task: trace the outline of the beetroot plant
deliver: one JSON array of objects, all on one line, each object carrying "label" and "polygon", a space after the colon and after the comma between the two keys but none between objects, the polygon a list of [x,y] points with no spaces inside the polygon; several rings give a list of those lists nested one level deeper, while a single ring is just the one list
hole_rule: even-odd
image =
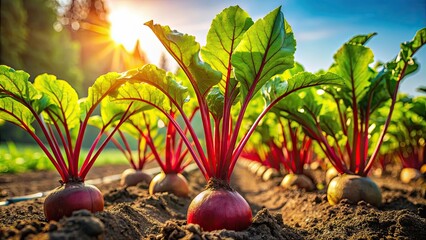
[{"label": "beetroot plant", "polygon": [[[279,7],[254,23],[247,13],[237,6],[226,9],[216,16],[207,35],[207,44],[201,49],[193,36],[173,31],[167,26],[156,24],[152,21],[145,23],[153,31],[165,48],[176,61],[186,76],[190,84],[186,87],[179,83],[173,75],[152,65],[146,65],[142,68],[129,71],[123,78],[130,82],[121,87],[115,95],[116,101],[124,103],[137,101],[149,104],[166,116],[177,132],[208,183],[206,190],[202,192],[193,200],[188,209],[187,222],[199,224],[204,230],[228,229],[237,230],[246,229],[252,222],[252,211],[243,197],[229,186],[234,167],[250,136],[265,114],[278,102],[290,94],[304,88],[334,81],[338,78],[335,74],[316,75],[304,72],[286,80],[276,81],[276,85],[270,86],[276,97],[266,104],[248,131],[242,131],[242,124],[245,118],[245,113],[251,111],[250,101],[271,78],[294,66],[295,41],[291,27],[285,20]],[[191,101],[197,105],[202,125],[202,132],[197,132],[191,122],[185,106],[192,93]],[[180,115],[182,121],[176,121],[169,112],[171,104]]]},{"label": "beetroot plant", "polygon": [[[279,160],[287,171],[288,172],[281,183],[284,188],[290,188],[294,186],[300,188],[310,191],[315,189],[314,179],[311,173],[307,168],[308,164],[312,161],[314,153],[313,150],[312,140],[308,135],[303,132],[302,126],[290,118],[287,113],[279,110],[269,114],[275,116],[267,118],[269,121],[264,123],[274,130],[269,134],[273,137],[268,140],[269,150],[274,157]],[[296,63],[295,67],[284,72],[280,77],[284,79],[290,78],[304,70],[303,66],[297,63]],[[274,79],[264,86],[262,90],[265,99],[269,101],[271,96],[269,85],[273,85],[275,81],[279,81],[279,79]],[[307,89],[304,91],[312,91]],[[266,136],[263,132],[262,136]]]},{"label": "beetroot plant", "polygon": [[289,173],[284,178],[280,185],[287,189],[294,186],[310,191],[314,190],[316,187],[312,175],[306,167],[312,160],[314,153],[312,143],[312,139],[304,133],[301,126],[291,120],[280,118],[279,123],[280,134],[282,138],[281,144],[278,143],[274,145],[275,149],[273,150],[280,158],[284,166]]},{"label": "beetroot plant", "polygon": [[[101,138],[104,132],[110,127],[111,123],[119,121],[112,129],[111,133],[116,132],[118,128],[137,108],[133,109],[131,104],[116,112],[103,122],[101,129],[80,166],[79,162],[83,141],[87,129],[90,116],[94,113],[96,107],[117,87],[122,83],[117,79],[120,75],[116,73],[109,73],[98,78],[88,92],[88,97],[79,99],[77,93],[66,81],[58,80],[55,76],[44,74],[36,77],[34,83],[29,82],[29,75],[23,71],[17,71],[3,64],[0,68],[0,119],[10,122],[22,128],[33,138],[53,164],[61,178],[61,186],[52,191],[47,197],[44,203],[44,212],[47,220],[58,220],[64,216],[69,216],[74,210],[87,209],[94,212],[103,210],[104,202],[101,192],[94,186],[84,184],[85,177],[96,160],[111,138],[110,136],[105,139]],[[33,124],[38,125],[40,132],[36,132]]]},{"label": "beetroot plant", "polygon": [[[172,124],[170,124],[167,118],[160,118],[161,113],[145,104],[139,104],[140,109],[130,116],[126,120],[117,131],[116,137],[112,137],[112,141],[121,152],[126,156],[132,168],[124,170],[120,181],[123,186],[133,186],[141,182],[149,183],[149,191],[151,195],[157,192],[168,192],[173,193],[178,196],[185,197],[189,195],[189,187],[187,181],[181,173],[190,162],[190,158],[187,158],[188,154],[188,150]],[[90,123],[100,129],[104,124],[102,118],[108,118],[127,106],[127,104],[118,104],[114,101],[115,104],[102,104],[101,111],[102,116],[92,117]],[[163,171],[153,178],[142,171],[146,161],[155,160]],[[179,115],[175,108],[169,103],[163,103],[168,115],[173,118],[173,121],[177,121]],[[137,149],[136,159],[134,159],[134,155],[129,142],[129,136],[137,140]],[[187,108],[190,113],[189,120],[191,121],[194,117],[197,111],[196,106],[191,109]],[[107,132],[106,135],[110,136],[112,133]],[[117,120],[113,125],[119,123]],[[126,74],[125,79],[128,80]]]},{"label": "beetroot plant", "polygon": [[[120,181],[120,185],[125,187],[130,186],[134,186],[142,182],[148,184],[152,181],[152,176],[144,172],[143,171],[145,164],[155,159],[154,158],[153,154],[150,150],[143,135],[140,134],[144,122],[144,112],[139,112],[129,117],[119,128],[114,135],[109,131],[104,131],[104,136],[111,137],[111,141],[116,147],[125,157],[128,161],[131,167],[122,172]],[[110,104],[101,104],[101,116],[95,116],[90,118],[89,124],[98,128],[101,130],[104,124],[102,118],[102,117],[110,115],[117,111],[119,106]],[[136,149],[134,152],[131,143],[136,140]],[[156,124],[149,130],[153,131],[157,131]],[[117,122],[110,125],[114,126]]]},{"label": "beetroot plant", "polygon": [[[426,40],[426,29],[420,29],[411,42],[402,43],[400,51],[396,58],[385,64],[379,72],[369,66],[373,61],[373,54],[371,50],[363,45],[375,34],[356,36],[342,46],[334,56],[335,61],[329,70],[342,77],[340,86],[328,86],[315,92],[306,91],[302,94],[290,96],[275,106],[277,110],[289,113],[289,116],[303,126],[307,134],[317,141],[331,163],[341,175],[333,179],[329,184],[327,194],[330,204],[337,204],[341,199],[346,198],[353,202],[364,200],[376,206],[381,203],[381,193],[376,184],[367,176],[373,165],[374,160],[378,154],[393,113],[399,86],[404,78],[415,71],[418,65],[413,57],[420,47],[424,45]],[[388,101],[390,102],[386,118],[382,126],[378,126],[379,121],[373,121],[372,115]],[[380,132],[376,142],[370,142],[370,134],[377,127]]]},{"label": "beetroot plant", "polygon": [[[190,164],[191,159],[188,155],[188,150],[183,140],[179,135],[175,127],[166,118],[166,130],[163,137],[164,141],[156,144],[153,140],[153,133],[150,129],[151,124],[144,115],[146,132],[140,132],[142,133],[154,155],[154,158],[162,169],[162,172],[155,176],[151,182],[149,188],[149,193],[152,194],[159,192],[169,192],[181,197],[187,197],[189,194],[189,187],[186,179],[182,174],[183,170]],[[176,122],[178,118],[178,113],[171,107],[168,113]],[[189,121],[191,122],[195,115],[197,109],[194,109],[189,117]],[[158,150],[162,149],[163,153],[162,155]],[[155,113],[151,112],[152,116],[156,116]],[[182,131],[187,132],[187,128]]]},{"label": "beetroot plant", "polygon": [[[270,112],[266,116],[264,120],[256,129],[242,154],[242,157],[256,157],[258,161],[266,165],[271,162],[278,164],[278,171],[282,167],[285,176],[280,185],[286,189],[295,187],[311,191],[315,189],[314,179],[311,173],[306,166],[312,161],[313,155],[312,139],[304,133],[302,127],[294,121],[285,118],[285,113],[279,111],[275,113]],[[248,152],[247,148],[252,150]]]},{"label": "beetroot plant", "polygon": [[[241,158],[248,160],[246,163],[250,170],[264,180],[268,180],[273,177],[277,177],[282,175],[281,168],[282,163],[278,157],[271,151],[272,147],[271,144],[275,144],[271,135],[271,129],[269,125],[273,123],[269,117],[265,117],[264,121],[258,125],[244,148],[243,152],[241,154]],[[252,126],[249,122],[246,126]]]},{"label": "beetroot plant", "polygon": [[426,98],[422,96],[412,98],[405,96],[401,96],[395,107],[396,111],[392,118],[392,122],[386,135],[391,146],[390,147],[393,154],[400,162],[402,166],[402,170],[400,176],[401,181],[407,183],[420,178],[421,176],[420,170],[423,165],[426,164],[425,148],[426,130]]},{"label": "beetroot plant", "polygon": [[[269,152],[269,147],[266,142],[262,142],[263,138],[257,138],[255,132],[241,154],[241,158],[243,158],[250,161],[247,166],[253,166],[252,162],[259,163],[258,168],[252,170],[255,172],[261,177],[268,171],[269,176],[265,178],[269,179],[271,174],[276,176],[280,175],[281,167],[281,163],[278,158],[276,158],[270,150]],[[265,167],[263,173],[260,168],[261,166]]]}]

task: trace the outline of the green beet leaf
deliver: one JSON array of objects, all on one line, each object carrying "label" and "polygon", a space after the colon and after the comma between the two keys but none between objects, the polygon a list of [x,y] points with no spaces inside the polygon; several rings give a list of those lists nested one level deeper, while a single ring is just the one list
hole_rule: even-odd
[{"label": "green beet leaf", "polygon": [[29,129],[30,131],[34,131],[34,129],[31,125],[31,124],[35,119],[33,113],[24,105],[17,101],[12,100],[9,98],[0,98],[0,119],[3,120],[10,122],[24,129]]},{"label": "green beet leaf", "polygon": [[321,128],[327,135],[332,136],[336,136],[336,138],[341,131],[341,127],[339,124],[339,119],[333,114],[331,113],[327,115],[324,114],[320,115],[319,120]]},{"label": "green beet leaf", "polygon": [[15,71],[14,69],[4,65],[0,65],[0,98],[5,97],[9,97],[15,100],[20,102],[25,105],[30,106],[39,114],[47,107],[48,103],[47,99],[41,93],[37,91],[29,80],[29,74],[21,70]]},{"label": "green beet leaf", "polygon": [[169,26],[162,26],[158,24],[154,24],[152,20],[144,24],[151,28],[151,29],[167,50],[185,72],[195,89],[193,89],[202,96],[206,95],[210,88],[218,83],[222,79],[220,72],[213,70],[209,64],[201,61],[199,57],[200,49],[199,43],[195,41],[195,37],[187,34],[183,34],[176,31],[172,31]]},{"label": "green beet leaf", "polygon": [[101,116],[99,115],[93,115],[95,116],[91,116],[88,121],[88,124],[95,127],[99,129],[103,129],[104,125],[104,122]]},{"label": "green beet leaf", "polygon": [[372,72],[369,70],[369,66],[373,61],[374,56],[372,51],[368,48],[361,45],[348,44],[343,45],[334,56],[335,62],[334,66],[329,70],[332,72],[342,77],[343,88],[340,92],[346,103],[350,103],[351,106],[358,103],[366,94],[370,84],[370,80],[373,76]]},{"label": "green beet leaf", "polygon": [[231,64],[231,57],[235,49],[243,38],[245,32],[253,25],[253,21],[247,13],[238,6],[233,6],[224,10],[213,19],[211,27],[207,35],[207,43],[201,50],[201,57],[216,70],[222,73],[222,79],[219,84],[220,89],[224,94],[227,87],[228,89],[227,94],[231,94],[232,89],[236,87],[237,83],[233,75]]},{"label": "green beet leaf", "polygon": [[151,105],[156,107],[160,110],[166,112],[171,109],[170,103],[162,92],[156,88],[150,85],[143,83],[127,83],[122,85],[115,94],[114,100],[121,104],[125,104],[126,105],[135,102],[143,103],[147,106]]},{"label": "green beet leaf", "polygon": [[[307,133],[312,137],[321,134],[321,131],[318,130],[316,126],[316,122],[320,120],[318,117],[322,107],[322,101],[318,101],[318,99],[308,88],[297,93],[289,95],[277,103],[272,109],[272,111],[277,112],[279,116],[284,116],[288,119],[293,120],[298,122],[308,131]],[[285,113],[288,115],[283,115],[280,111]]]},{"label": "green beet leaf", "polygon": [[9,67],[4,65],[0,65],[0,97],[11,97],[17,99],[21,99],[28,103],[35,99],[41,98],[41,94],[34,88],[29,80],[29,74],[21,70],[16,71]]},{"label": "green beet leaf", "polygon": [[106,96],[112,92],[121,85],[125,81],[119,80],[120,74],[118,73],[112,72],[101,76],[97,78],[95,82],[88,90],[88,97],[80,101],[81,116],[83,120],[87,114],[92,114],[88,111],[94,111],[93,107],[97,106]]},{"label": "green beet leaf", "polygon": [[411,41],[407,42],[401,44],[401,50],[397,58],[396,57],[396,61],[400,61],[401,60],[405,62],[410,62],[414,54],[425,44],[426,44],[426,28],[423,28],[416,32],[416,33],[414,37]]},{"label": "green beet leaf", "polygon": [[47,96],[37,90],[29,80],[29,74],[21,70],[15,71],[14,69],[4,65],[0,65],[0,109],[0,119],[9,121],[25,129],[32,131],[35,129],[30,125],[35,119],[34,114],[39,114],[49,106],[49,100]]},{"label": "green beet leaf", "polygon": [[187,76],[186,76],[184,71],[180,68],[174,73],[167,72],[167,75],[171,76],[175,81],[184,87],[188,89],[185,94],[185,104],[183,104],[183,111],[186,113],[192,113],[198,109],[199,105],[194,91],[190,91],[189,89],[191,89],[191,84]]},{"label": "green beet leaf", "polygon": [[80,120],[79,116],[80,110],[78,102],[78,97],[77,92],[73,89],[71,85],[65,81],[56,79],[56,76],[45,74],[36,77],[34,83],[34,87],[46,96],[48,97],[49,104],[48,111],[43,112],[44,119],[49,123],[53,124],[56,122],[60,122],[65,128],[70,129],[80,125]]},{"label": "green beet leaf", "polygon": [[[148,110],[150,111],[146,111],[140,112],[131,116],[128,121],[124,124],[123,125],[122,130],[127,133],[134,137],[136,139],[140,138],[140,131],[144,131],[146,130],[146,126],[149,125],[151,135],[153,136],[162,135],[157,133],[159,129],[158,124],[160,120],[160,115],[155,112],[157,110]],[[164,144],[159,144],[160,146]]]},{"label": "green beet leaf", "polygon": [[[167,73],[163,70],[151,64],[148,64],[137,70],[131,70],[125,73],[120,79],[124,79],[131,82],[147,83],[150,85],[154,86],[158,89],[164,94],[174,101],[176,105],[181,106],[189,100],[187,88],[183,86],[176,81],[171,73]],[[145,84],[144,87],[149,85]]]},{"label": "green beet leaf", "polygon": [[[369,115],[382,106],[387,101],[393,97],[391,96],[395,93],[396,82],[400,81],[410,74],[416,71],[418,67],[418,65],[413,57],[414,53],[423,45],[426,43],[426,28],[419,30],[411,41],[401,44],[401,49],[397,57],[389,62],[385,63],[384,68],[373,77],[367,93],[361,103],[362,111],[366,111],[369,104]],[[401,74],[404,69],[403,75]]]},{"label": "green beet leaf", "polygon": [[235,69],[236,78],[240,83],[242,99],[245,99],[251,90],[251,97],[268,81],[275,75],[281,73],[294,66],[294,56],[296,44],[291,27],[285,20],[280,7],[270,13],[265,17],[256,21],[252,27],[245,33],[240,43],[235,50],[231,60],[232,64]]},{"label": "green beet leaf", "polygon": [[[371,83],[367,93],[360,103],[361,108],[361,112],[366,113],[368,104],[370,105],[369,110],[369,115],[375,111],[380,107],[393,96],[390,94],[395,90],[395,86],[396,85],[392,84],[392,90],[390,90],[388,85],[390,81],[390,71],[380,71],[375,77],[371,79]],[[385,90],[388,89],[388,91]]]},{"label": "green beet leaf", "polygon": [[357,45],[364,45],[374,36],[378,34],[376,33],[369,33],[371,34],[363,35],[359,35],[355,36],[348,41],[348,43],[354,44]]},{"label": "green beet leaf", "polygon": [[[117,101],[117,98],[107,96],[101,101],[100,116],[101,124],[98,123],[99,120],[95,119],[95,122],[91,124],[101,129],[105,127],[105,130],[117,125],[121,119],[129,119],[133,116],[142,111],[148,110],[153,107],[144,102],[129,100],[131,101]],[[118,93],[119,97],[124,97],[124,95],[129,96],[134,93],[129,92],[125,93],[122,91],[128,90],[132,92],[137,88],[129,87],[123,87]],[[128,85],[132,85],[133,84],[125,83]],[[97,115],[92,117],[98,117]]]},{"label": "green beet leaf", "polygon": [[216,120],[220,120],[222,118],[223,114],[223,110],[224,102],[225,98],[223,94],[219,89],[219,87],[213,87],[207,97],[207,101],[208,107],[211,113]]},{"label": "green beet leaf", "polygon": [[[406,76],[416,71],[418,67],[418,65],[413,57],[416,52],[424,45],[426,44],[426,27],[416,32],[414,38],[410,41],[401,44],[401,49],[399,53],[395,59],[385,64],[385,68],[392,73],[393,79],[396,81],[400,81]],[[391,87],[389,91],[392,91]]]},{"label": "green beet leaf", "polygon": [[[289,79],[287,80],[283,79],[279,74],[271,81],[265,84],[262,90],[263,95],[267,104],[268,105],[278,100],[279,101],[285,96],[302,89],[305,88],[327,84],[338,84],[342,79],[337,75],[329,72],[322,74],[317,75],[307,72],[299,72]],[[278,106],[279,105],[286,103],[290,104],[289,100],[285,100],[284,102],[278,102]]]},{"label": "green beet leaf", "polygon": [[118,104],[108,97],[106,97],[101,103],[101,111],[102,127],[108,128],[114,126],[114,123],[117,122],[122,119],[124,115],[129,114],[134,114],[134,108],[135,103],[132,103],[131,109],[128,111],[129,104]]},{"label": "green beet leaf", "polygon": [[280,76],[283,79],[289,79],[298,73],[303,72],[305,71],[303,66],[300,63],[296,62],[295,63],[294,67],[283,72]]}]

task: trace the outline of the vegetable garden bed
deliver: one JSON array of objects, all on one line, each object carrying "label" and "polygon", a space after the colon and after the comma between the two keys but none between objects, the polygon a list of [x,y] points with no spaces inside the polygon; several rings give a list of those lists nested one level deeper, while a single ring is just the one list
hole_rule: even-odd
[{"label": "vegetable garden bed", "polygon": [[[418,68],[414,55],[426,42],[426,28],[419,29],[412,40],[401,44],[401,49],[394,59],[371,67],[374,60],[372,50],[365,45],[375,34],[357,35],[344,44],[334,56],[334,62],[328,71],[320,71],[315,74],[307,72],[294,59],[296,43],[291,27],[278,7],[261,19],[254,21],[238,5],[225,9],[213,19],[205,47],[200,48],[194,37],[150,21],[146,23],[181,68],[175,74],[149,64],[121,73],[108,73],[99,77],[88,91],[87,97],[80,98],[67,82],[48,74],[39,75],[31,83],[27,72],[0,65],[0,120],[8,121],[24,129],[35,140],[59,173],[61,187],[54,190],[44,199],[38,199],[1,208],[1,238],[105,239],[426,239],[426,187],[419,171],[411,183],[403,185],[396,180],[401,168],[372,181],[371,171],[377,157],[384,170],[387,163],[383,158],[392,152],[384,149],[387,129],[393,135],[407,134],[409,142],[398,141],[386,147],[398,152],[404,167],[418,168],[425,163],[423,123],[426,103],[423,98],[405,98],[397,93],[401,82]],[[110,140],[129,160],[132,168],[119,185],[115,182],[97,184],[86,180],[91,169]],[[36,190],[37,181],[28,182],[28,176],[14,175],[2,182],[8,187],[1,195],[27,194],[26,189]],[[290,178],[275,177],[264,182],[255,177],[265,170],[265,166],[274,167],[277,172],[295,174]],[[87,154],[81,151],[89,124],[98,127],[99,131]],[[148,184],[151,177],[143,172],[145,164],[154,159],[163,171]],[[236,162],[241,156],[264,165],[263,171],[257,166],[255,175]],[[399,113],[412,111],[403,118],[408,127],[397,130],[392,114],[396,108]],[[331,164],[339,174],[327,184],[325,175]],[[136,157],[125,135],[130,134],[137,142]],[[191,160],[197,168],[185,176],[181,174]],[[315,160],[322,170],[305,171]],[[41,171],[41,178],[57,179],[57,175]],[[97,169],[104,177],[109,166]],[[110,167],[117,174],[124,170],[114,166]],[[44,185],[36,191],[53,189]],[[36,133],[33,123],[43,130]],[[135,178],[141,178],[144,182],[136,184]],[[100,115],[94,114],[99,107]],[[121,140],[114,139],[117,133]]]},{"label": "vegetable garden bed", "polygon": [[[105,197],[105,211],[93,214],[84,211],[75,213],[72,217],[62,219],[58,222],[45,220],[43,214],[43,199],[39,199],[22,202],[0,208],[0,239],[36,239],[46,237],[54,239],[74,238],[83,239],[212,239],[378,239],[422,239],[426,234],[426,210],[425,187],[422,183],[403,184],[390,174],[373,179],[381,189],[383,196],[382,207],[376,208],[364,202],[353,205],[344,202],[334,206],[328,205],[325,189],[307,193],[302,190],[285,190],[278,186],[282,178],[275,178],[267,182],[261,181],[245,168],[238,164],[235,170],[231,183],[249,203],[253,211],[254,223],[247,230],[238,232],[222,230],[210,232],[203,232],[195,225],[186,225],[186,212],[192,198],[198,194],[205,187],[205,181],[200,172],[196,170],[187,175],[192,192],[189,198],[183,198],[167,193],[160,193],[150,196],[148,192],[148,185],[141,184],[125,189],[119,186],[119,182],[97,185]],[[30,185],[21,181],[23,175],[2,175],[0,186],[4,194],[6,189],[20,189],[9,194],[20,195],[46,190],[48,186],[37,180],[51,175],[45,172],[33,172],[30,177],[35,181]],[[94,168],[91,174],[92,178],[105,173],[119,173],[128,166],[104,166]],[[325,182],[325,173],[317,170],[314,174],[318,182]]]}]

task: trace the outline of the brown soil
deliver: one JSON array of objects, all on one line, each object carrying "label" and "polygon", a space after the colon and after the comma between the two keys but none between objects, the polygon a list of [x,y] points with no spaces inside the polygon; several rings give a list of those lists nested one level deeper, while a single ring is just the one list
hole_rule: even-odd
[{"label": "brown soil", "polygon": [[[161,193],[150,196],[146,184],[125,188],[119,187],[119,182],[98,185],[105,198],[105,211],[94,214],[84,211],[75,212],[73,216],[56,222],[52,221],[48,222],[43,218],[43,198],[13,204],[0,208],[0,239],[426,239],[426,187],[423,183],[401,184],[393,175],[374,179],[381,189],[383,196],[383,205],[376,208],[364,202],[352,205],[344,201],[335,206],[330,206],[327,201],[325,190],[306,192],[302,190],[283,190],[279,185],[281,178],[276,178],[266,182],[262,181],[242,166],[236,166],[231,186],[238,191],[248,200],[255,216],[251,227],[244,231],[239,232],[222,230],[210,232],[203,232],[198,225],[186,224],[186,211],[192,198],[204,188],[206,182],[198,170],[186,175],[192,191],[189,198],[182,198],[166,193]],[[0,201],[7,197],[27,194],[50,189],[58,186],[56,173],[49,172],[36,172],[16,175],[0,175]],[[109,174],[118,174],[128,166],[107,166],[92,169],[90,179]],[[325,176],[322,172],[315,172],[316,182],[324,182]]]}]

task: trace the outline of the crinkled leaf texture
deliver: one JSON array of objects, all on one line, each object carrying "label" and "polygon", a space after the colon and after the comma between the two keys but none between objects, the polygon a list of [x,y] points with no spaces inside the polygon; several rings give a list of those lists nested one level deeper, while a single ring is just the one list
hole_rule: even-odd
[{"label": "crinkled leaf texture", "polygon": [[113,92],[125,82],[123,79],[120,79],[121,74],[115,72],[111,72],[101,76],[97,78],[94,84],[88,90],[88,97],[79,100],[80,106],[80,116],[81,120],[85,119],[89,111],[93,111],[96,106],[98,106],[103,99]]},{"label": "crinkled leaf texture", "polygon": [[200,93],[202,97],[207,94],[211,87],[219,83],[222,77],[220,72],[213,70],[209,64],[201,61],[199,57],[200,49],[199,43],[195,41],[195,37],[187,34],[183,34],[176,31],[172,31],[169,26],[162,26],[158,24],[154,24],[152,20],[144,24],[151,28],[154,33],[166,49],[177,62],[187,75],[195,91]]},{"label": "crinkled leaf texture", "polygon": [[337,85],[341,80],[340,76],[329,72],[322,74],[317,75],[307,72],[299,72],[289,79],[287,80],[283,79],[279,74],[273,79],[265,84],[262,90],[262,94],[267,104],[268,105],[278,100],[279,102],[276,104],[280,105],[284,103],[288,103],[288,101],[281,99],[290,94],[297,91],[305,88],[327,84],[333,84]]},{"label": "crinkled leaf texture", "polygon": [[219,84],[219,89],[224,94],[227,87],[229,95],[232,89],[236,87],[237,83],[233,75],[231,63],[231,57],[235,49],[243,38],[244,34],[253,24],[253,22],[247,12],[246,12],[238,6],[232,6],[226,9],[225,9],[213,19],[210,29],[207,35],[207,43],[201,50],[201,55],[204,61],[205,61],[212,66],[212,68],[222,73],[222,78]]},{"label": "crinkled leaf texture", "polygon": [[148,106],[155,107],[166,113],[175,106],[181,106],[188,101],[188,96],[187,88],[176,82],[171,74],[167,74],[164,70],[158,68],[154,65],[149,64],[139,69],[128,71],[120,78],[128,81],[118,89],[112,96],[117,103],[129,103],[134,102],[139,105],[139,108],[146,108],[144,110],[148,109]]},{"label": "crinkled leaf texture", "polygon": [[25,102],[29,103],[33,100],[41,97],[41,95],[33,86],[29,80],[29,74],[21,70],[15,71],[14,69],[4,65],[0,65],[0,97],[13,97],[24,100]]},{"label": "crinkled leaf texture", "polygon": [[69,83],[63,80],[58,80],[56,76],[45,74],[37,76],[34,83],[34,87],[46,96],[48,97],[49,107],[45,110],[48,110],[49,114],[45,111],[43,113],[44,118],[48,123],[52,124],[57,123],[61,123],[65,128],[70,129],[74,128],[79,126],[80,122],[79,114],[80,112],[80,107],[78,103],[78,96],[76,91],[72,87]]},{"label": "crinkled leaf texture", "polygon": [[114,97],[114,101],[118,103],[127,105],[135,102],[144,103],[146,107],[150,106],[154,106],[165,112],[170,111],[170,104],[168,100],[164,94],[157,88],[145,83],[126,83],[120,87],[117,91]]},{"label": "crinkled leaf texture", "polygon": [[314,134],[319,134],[315,121],[319,121],[318,115],[319,116],[322,106],[321,101],[319,101],[319,97],[312,93],[317,89],[307,89],[310,87],[320,86],[326,84],[336,84],[340,82],[341,78],[335,74],[331,73],[320,74],[316,75],[308,72],[299,72],[289,79],[287,80],[283,80],[278,76],[266,84],[262,89],[262,94],[267,104],[271,104],[273,102],[278,101],[271,110],[278,113],[283,112],[289,114],[284,117],[295,120],[308,130],[307,133],[311,136]]},{"label": "crinkled leaf texture", "polygon": [[[32,132],[34,129],[31,125],[31,123],[35,120],[34,116],[30,110],[25,106],[19,102],[11,99],[12,98],[0,98],[0,119],[3,120],[10,122],[16,125],[25,129],[25,126],[29,128]],[[14,117],[10,114],[12,114],[17,117]]]},{"label": "crinkled leaf texture", "polygon": [[42,112],[48,105],[48,101],[43,95],[43,94],[36,90],[29,80],[29,74],[21,70],[16,71],[12,68],[4,65],[0,65],[0,98],[9,97],[24,104],[32,107],[38,114]]},{"label": "crinkled leaf texture", "polygon": [[216,120],[221,119],[223,115],[224,100],[224,96],[220,90],[219,91],[219,87],[213,87],[209,93],[207,97],[207,101],[208,107],[211,113]]},{"label": "crinkled leaf texture", "polygon": [[[369,87],[368,92],[362,101],[362,110],[364,110],[370,101],[370,114],[382,106],[385,102],[391,98],[395,90],[396,82],[402,80],[406,76],[416,71],[418,67],[418,65],[413,57],[415,52],[426,43],[426,28],[419,30],[411,41],[401,44],[401,49],[397,57],[385,64],[384,68],[371,79],[371,83]],[[401,76],[402,71],[405,67],[405,71],[403,76]]]},{"label": "crinkled leaf texture", "polygon": [[262,19],[257,20],[254,24],[244,35],[232,56],[231,62],[235,69],[236,80],[240,82],[240,87],[242,96],[242,100],[246,98],[250,91],[252,91],[252,96],[268,81],[275,75],[282,73],[286,70],[294,67],[294,55],[296,47],[296,42],[291,27],[285,20],[280,7],[271,12]]},{"label": "crinkled leaf texture", "polygon": [[31,131],[35,131],[31,124],[35,119],[34,114],[31,110],[31,107],[37,115],[42,112],[48,105],[48,99],[33,86],[29,79],[29,74],[21,70],[15,71],[14,69],[4,65],[0,65],[0,119],[8,121],[22,127],[26,125]]},{"label": "crinkled leaf texture", "polygon": [[335,64],[331,67],[330,71],[342,77],[343,86],[339,94],[343,98],[345,103],[349,106],[359,103],[366,94],[370,85],[370,80],[373,76],[373,72],[369,70],[369,66],[373,61],[374,56],[372,50],[364,46],[345,43],[334,56]]},{"label": "crinkled leaf texture", "polygon": [[[165,95],[166,95],[175,102],[176,105],[181,106],[189,100],[189,95],[186,87],[183,86],[175,80],[174,76],[170,73],[168,73],[152,64],[148,64],[141,67],[143,68],[131,70],[123,74],[121,78],[133,83],[147,83],[150,85],[155,87]],[[140,86],[147,86],[147,84],[144,84]]]}]

